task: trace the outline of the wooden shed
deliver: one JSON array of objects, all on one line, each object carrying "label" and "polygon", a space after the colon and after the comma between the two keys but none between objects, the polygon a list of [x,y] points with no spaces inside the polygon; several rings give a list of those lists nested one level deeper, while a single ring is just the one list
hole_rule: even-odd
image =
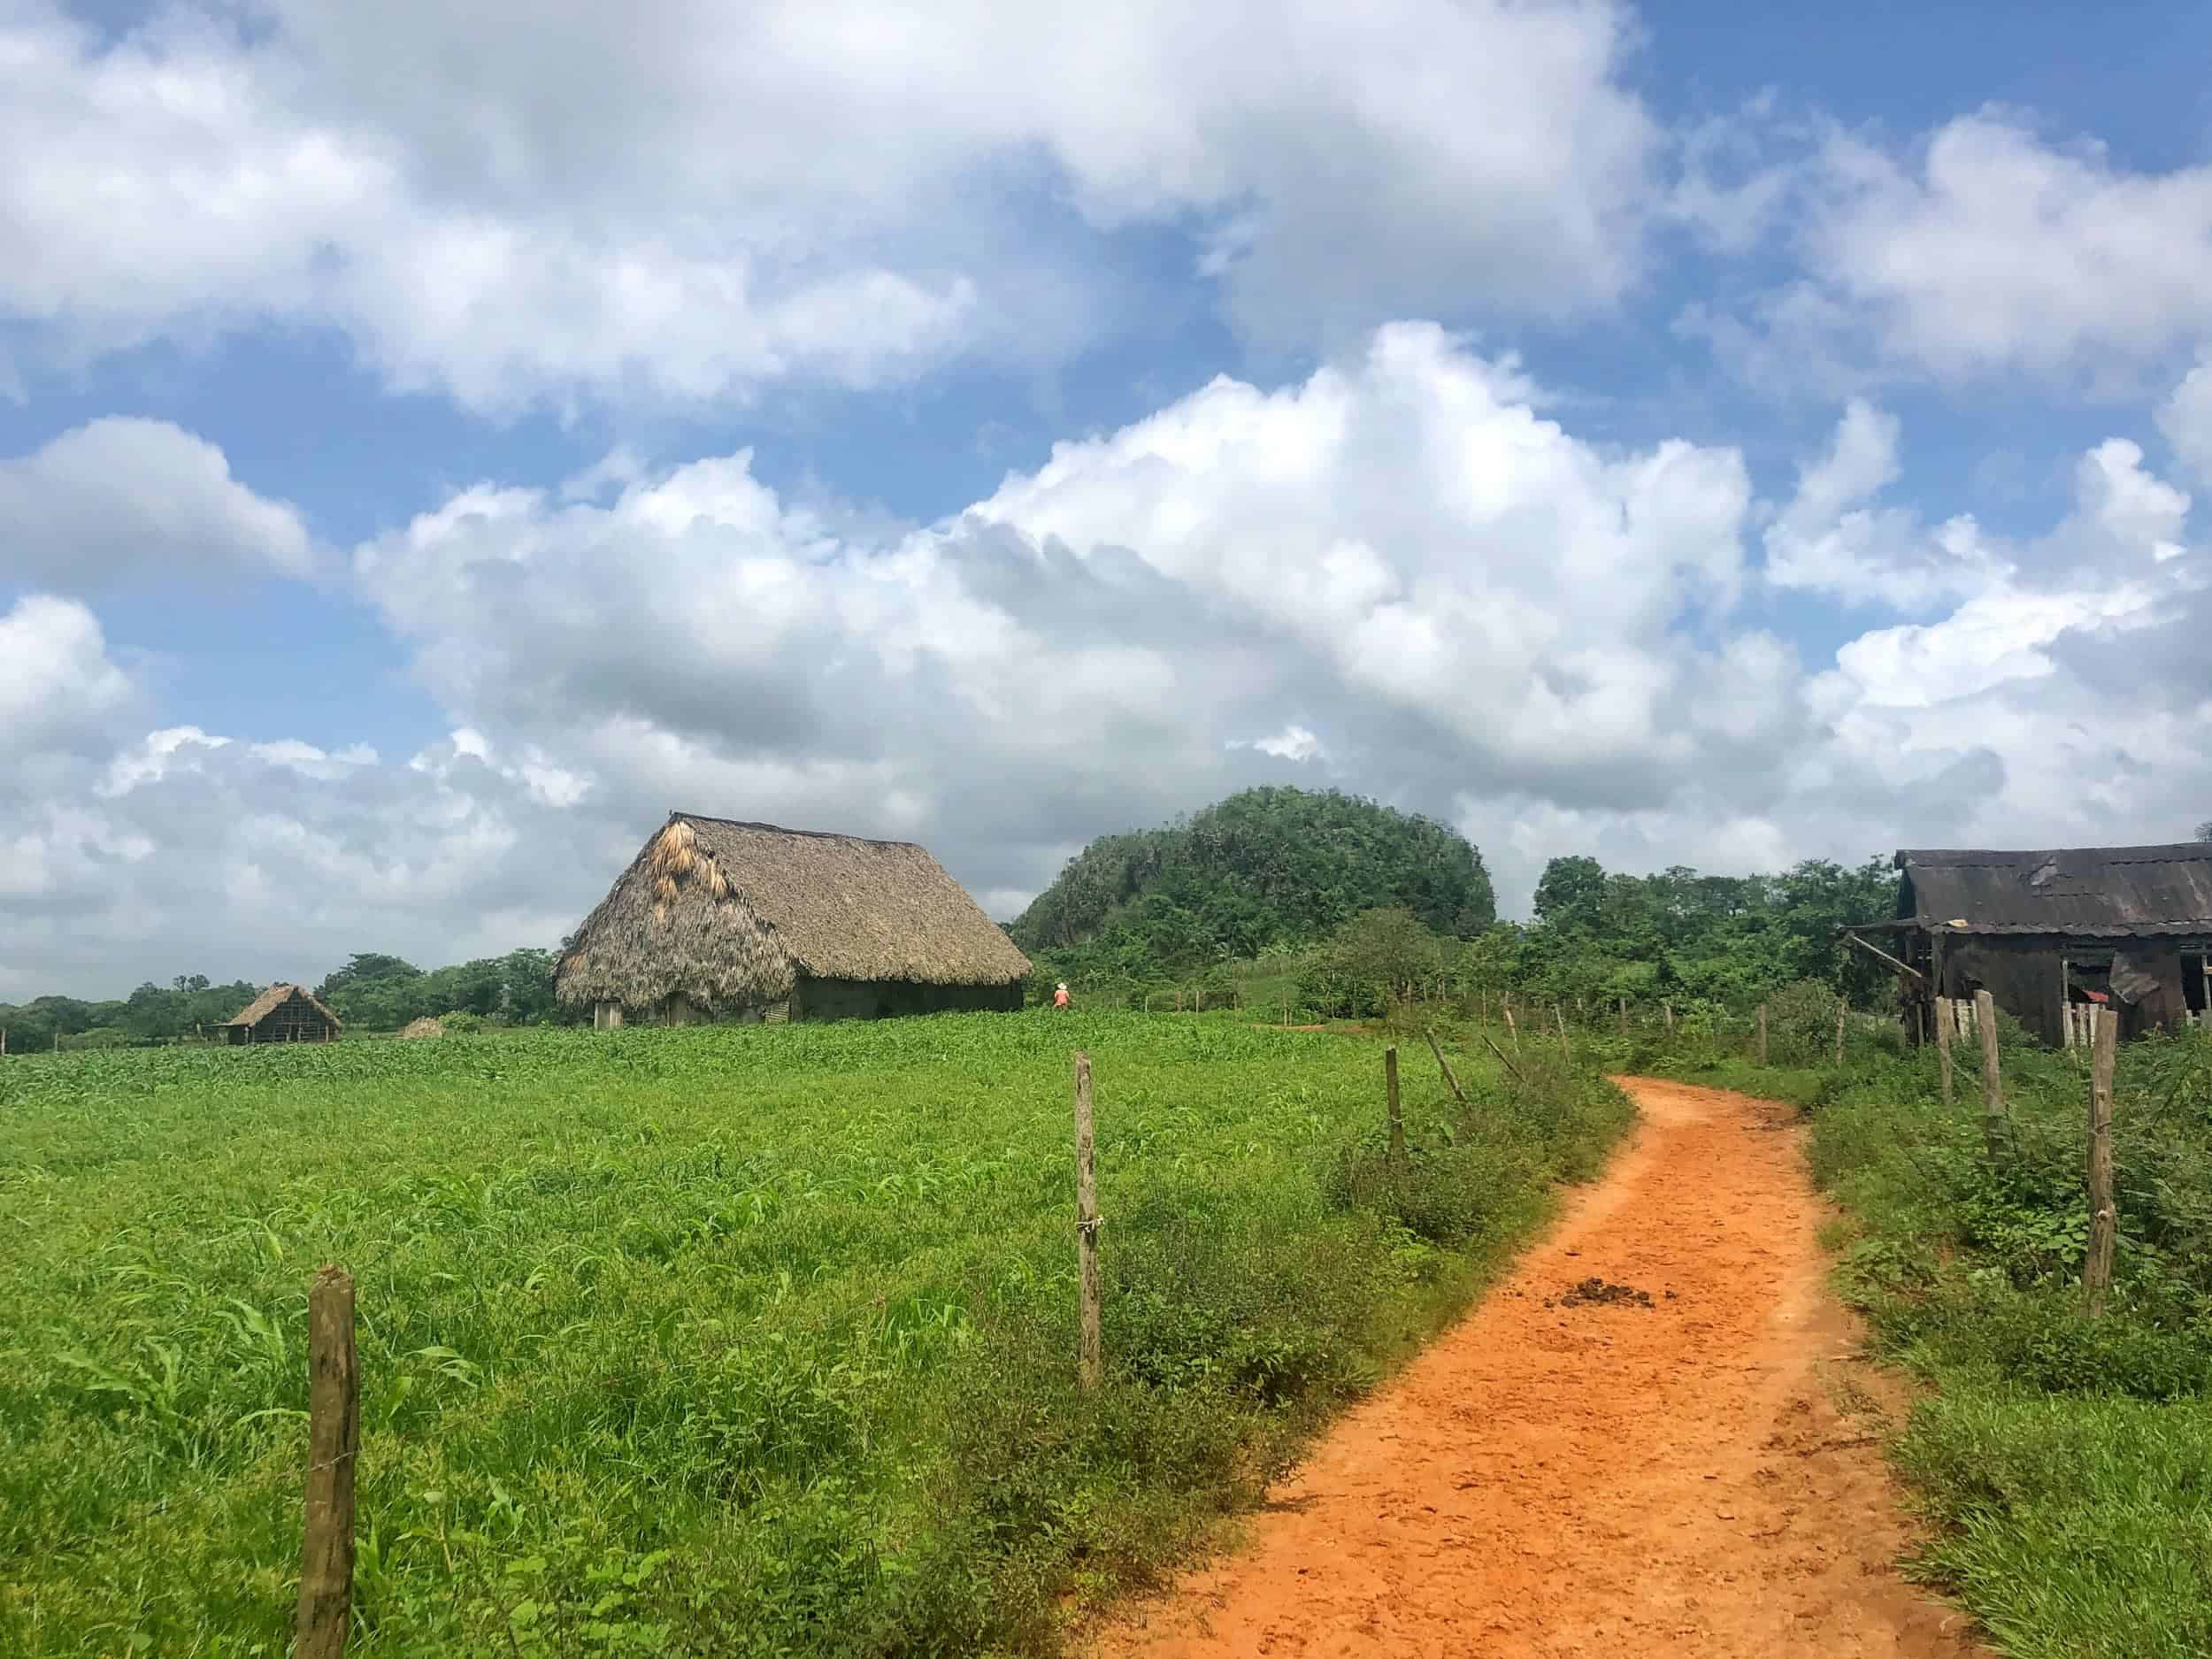
[{"label": "wooden shed", "polygon": [[571,940],[555,970],[556,995],[565,1005],[589,1005],[601,1028],[641,1019],[663,1024],[868,1018],[957,1010],[1018,1010],[1030,962],[929,853],[918,845],[677,813],[649,841]]},{"label": "wooden shed", "polygon": [[2152,846],[2020,851],[1907,849],[1894,855],[1902,876],[1896,917],[1846,930],[1863,947],[1880,935],[1900,974],[1909,1030],[1932,1031],[1933,997],[1965,998],[1982,988],[2032,1033],[2055,1046],[2065,1041],[2067,1005],[2104,1000],[2121,1013],[2123,1037],[2204,1021],[2212,993],[2212,843],[2200,841]]},{"label": "wooden shed", "polygon": [[339,1034],[342,1024],[336,1015],[302,987],[286,982],[270,986],[223,1026],[230,1044],[331,1041]]}]

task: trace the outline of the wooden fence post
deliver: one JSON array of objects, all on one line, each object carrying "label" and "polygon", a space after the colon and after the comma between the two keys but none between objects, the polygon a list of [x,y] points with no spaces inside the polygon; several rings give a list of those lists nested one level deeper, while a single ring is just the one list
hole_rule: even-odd
[{"label": "wooden fence post", "polygon": [[1425,1035],[1444,1079],[1456,1101],[1463,1108],[1468,1104],[1467,1098],[1434,1036],[1432,1029]]},{"label": "wooden fence post", "polygon": [[1563,1006],[1555,1003],[1555,1011],[1563,1058],[1571,1065],[1572,1056],[1568,1028],[1563,1014]]},{"label": "wooden fence post", "polygon": [[1102,1380],[1101,1293],[1096,1238],[1099,1223],[1096,1207],[1092,1074],[1088,1052],[1080,1050],[1074,1055],[1074,1110],[1076,1137],[1080,1334],[1079,1379],[1085,1390],[1094,1389]]},{"label": "wooden fence post", "polygon": [[336,1266],[324,1266],[311,1285],[309,1299],[309,1466],[306,1474],[303,1564],[296,1624],[295,1659],[340,1659],[349,1633],[355,1550],[354,1525],[356,1470],[359,1428],[358,1379],[355,1338],[355,1286],[349,1275]]},{"label": "wooden fence post", "polygon": [[1628,1003],[1625,996],[1618,999],[1618,1028],[1621,1034],[1627,1034],[1629,1027]]},{"label": "wooden fence post", "polygon": [[1848,1006],[1847,999],[1840,995],[1838,1000],[1834,1053],[1834,1063],[1840,1067],[1844,1060],[1846,1022]]},{"label": "wooden fence post", "polygon": [[1405,1140],[1401,1107],[1397,1050],[1394,1045],[1385,1048],[1384,1054],[1389,1141],[1389,1157],[1394,1171],[1403,1171],[1406,1156]]},{"label": "wooden fence post", "polygon": [[1975,1021],[1981,1046],[1984,1099],[1983,1123],[1985,1148],[1993,1158],[2001,1149],[2005,1116],[1999,1055],[1997,1025],[1993,995],[1985,989],[1974,993]]},{"label": "wooden fence post", "polygon": [[1757,1008],[1757,1050],[1758,1064],[1763,1067],[1769,1064],[1769,1044],[1768,1041],[1767,1004],[1763,1002]]},{"label": "wooden fence post", "polygon": [[1952,1106],[1954,1095],[1953,1056],[1954,1018],[1949,999],[1939,996],[1933,999],[1933,1022],[1940,1078],[1942,1100],[1947,1110]]},{"label": "wooden fence post", "polygon": [[1521,1050],[1517,1021],[1511,1004],[1508,1000],[1503,1008],[1504,1021],[1516,1055],[1519,1055]]},{"label": "wooden fence post", "polygon": [[2116,1234],[2116,1216],[2111,1143],[2113,1084],[2119,1017],[2116,1010],[2101,1009],[2094,1015],[2087,1167],[2087,1191],[2092,1220],[2083,1280],[2091,1316],[2101,1315],[2113,1270]]},{"label": "wooden fence post", "polygon": [[1663,1002],[1663,1012],[1666,1032],[1671,1036],[1674,1033],[1675,1025],[1671,1001]]}]

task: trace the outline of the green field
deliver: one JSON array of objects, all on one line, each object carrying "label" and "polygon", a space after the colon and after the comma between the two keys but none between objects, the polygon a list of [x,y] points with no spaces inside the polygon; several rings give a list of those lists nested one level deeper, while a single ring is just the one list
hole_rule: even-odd
[{"label": "green field", "polygon": [[[0,1068],[0,1650],[26,1655],[282,1654],[295,1594],[304,1440],[303,1290],[319,1263],[341,1262],[357,1276],[364,1387],[356,1647],[388,1654],[1048,1652],[1084,1605],[1157,1571],[1253,1497],[1304,1435],[1465,1302],[1504,1249],[1541,1215],[1552,1181],[1592,1171],[1629,1110],[1601,1080],[1552,1075],[1511,1091],[1463,1056],[1477,1110],[1450,1107],[1425,1051],[1405,1065],[1414,1165],[1393,1178],[1372,1151],[1382,1125],[1379,1051],[1370,1040],[1250,1029],[1237,1018],[1033,1013],[825,1027],[539,1033],[411,1043],[42,1056]],[[1080,1046],[1096,1063],[1108,1385],[1094,1398],[1077,1392],[1069,1054]]]}]

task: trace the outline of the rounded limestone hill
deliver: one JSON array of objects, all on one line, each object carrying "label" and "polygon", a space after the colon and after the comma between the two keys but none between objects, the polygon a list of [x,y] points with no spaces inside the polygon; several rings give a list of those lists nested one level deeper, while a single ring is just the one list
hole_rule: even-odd
[{"label": "rounded limestone hill", "polygon": [[1032,953],[1066,951],[1116,940],[1159,959],[1252,956],[1272,944],[1317,940],[1355,915],[1378,908],[1405,908],[1436,932],[1472,937],[1496,918],[1492,883],[1478,849],[1449,826],[1344,793],[1271,786],[1244,791],[1160,828],[1100,836],[1085,848],[1007,929],[1017,944]]}]

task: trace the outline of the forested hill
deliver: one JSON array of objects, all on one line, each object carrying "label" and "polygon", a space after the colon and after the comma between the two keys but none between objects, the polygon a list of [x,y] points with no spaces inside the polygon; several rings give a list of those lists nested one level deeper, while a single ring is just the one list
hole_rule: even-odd
[{"label": "forested hill", "polygon": [[1478,849],[1447,826],[1343,794],[1282,787],[1249,789],[1160,829],[1102,836],[1072,859],[1008,930],[1028,951],[1062,953],[1082,947],[1164,965],[1256,955],[1272,943],[1306,943],[1367,909],[1404,907],[1438,932],[1471,937],[1490,925],[1496,912],[1491,882]]}]

